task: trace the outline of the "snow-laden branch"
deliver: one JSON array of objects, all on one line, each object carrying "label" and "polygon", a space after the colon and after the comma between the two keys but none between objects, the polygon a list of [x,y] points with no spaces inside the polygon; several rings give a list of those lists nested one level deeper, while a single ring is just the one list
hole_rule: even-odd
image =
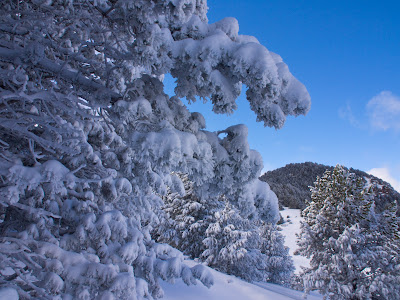
[{"label": "snow-laden branch", "polygon": [[80,74],[80,72],[76,70],[72,70],[49,59],[44,57],[44,53],[37,55],[34,51],[41,48],[32,44],[32,48],[25,49],[16,46],[12,49],[0,47],[0,60],[8,62],[12,62],[19,61],[23,63],[27,63],[32,65],[36,65],[45,71],[54,75],[54,78],[60,78],[73,84],[77,84],[82,87],[96,92],[104,98],[112,102],[114,102],[122,98],[122,96],[108,89],[102,84],[88,78]]},{"label": "snow-laden branch", "polygon": [[[246,125],[232,126],[224,130],[226,138],[205,130],[205,119],[201,114],[190,112],[178,97],[211,99],[216,113],[231,113],[234,109],[243,83],[248,87],[247,98],[257,116],[265,125],[280,128],[288,115],[304,114],[309,110],[310,99],[306,88],[295,79],[279,56],[270,52],[254,38],[239,35],[237,20],[230,18],[208,25],[206,0],[120,0],[22,1],[4,0],[0,6],[0,149],[0,231],[8,244],[0,246],[0,272],[10,267],[14,273],[7,277],[11,286],[15,286],[21,298],[126,299],[156,299],[163,295],[159,279],[171,281],[180,277],[188,285],[200,280],[208,287],[213,283],[209,275],[202,267],[190,268],[184,265],[182,253],[170,245],[157,243],[153,233],[162,221],[163,196],[173,188],[184,193],[182,181],[174,173],[184,174],[193,183],[191,195],[199,201],[194,207],[225,203],[229,209],[210,213],[212,223],[200,228],[208,232],[209,254],[214,255],[222,249],[218,261],[226,263],[226,271],[257,267],[246,274],[259,274],[263,280],[274,266],[266,261],[266,257],[286,255],[282,248],[275,254],[269,238],[253,243],[253,237],[276,231],[273,227],[279,216],[277,198],[266,183],[257,180],[263,167],[260,154],[248,146]],[[170,72],[177,80],[176,97],[167,96],[160,78]],[[262,231],[255,226],[263,221],[272,225]],[[183,204],[184,214],[193,210]],[[241,225],[245,220],[254,224],[248,227]],[[218,239],[226,241],[225,245],[217,245]],[[196,241],[193,236],[186,241]]]}]

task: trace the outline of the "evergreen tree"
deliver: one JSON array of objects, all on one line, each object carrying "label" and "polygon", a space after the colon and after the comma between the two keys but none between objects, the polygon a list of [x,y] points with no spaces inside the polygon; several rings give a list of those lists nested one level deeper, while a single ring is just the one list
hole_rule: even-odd
[{"label": "evergreen tree", "polygon": [[[280,206],[285,206],[290,208],[305,209],[307,200],[309,203],[311,199],[311,192],[309,186],[313,185],[317,177],[321,177],[326,170],[332,171],[335,167],[309,162],[303,163],[292,163],[280,168],[264,173],[260,178],[260,180],[267,182],[272,190],[278,197]],[[364,183],[370,185],[374,194],[375,204],[376,210],[380,212],[390,203],[395,201],[400,202],[400,194],[388,183],[372,175],[356,169],[350,168],[349,171],[364,179]],[[400,217],[400,207],[398,207],[397,215]]]},{"label": "evergreen tree", "polygon": [[237,266],[237,262],[244,258],[247,252],[246,245],[252,234],[251,225],[249,221],[242,218],[231,204],[226,202],[223,210],[215,212],[212,219],[205,232],[206,238],[202,241],[205,246],[205,251],[201,254],[200,258],[206,262],[206,264],[228,274],[240,275],[236,272]]},{"label": "evergreen tree", "polygon": [[210,266],[223,272],[236,275],[248,281],[265,281],[289,285],[294,269],[292,260],[288,253],[289,249],[284,246],[284,238],[278,231],[275,225],[258,220],[247,220],[240,216],[238,210],[223,197],[202,204],[193,192],[193,185],[185,174],[176,174],[183,180],[184,196],[180,193],[171,191],[163,198],[165,203],[163,209],[165,214],[161,214],[160,226],[155,230],[154,234],[160,242],[165,242],[177,248],[193,259],[199,259],[205,261]]},{"label": "evergreen tree", "polygon": [[[236,100],[244,83],[248,88],[247,97],[258,119],[268,126],[281,129],[288,115],[306,114],[310,105],[310,98],[305,88],[290,72],[279,56],[267,50],[253,37],[239,35],[237,21],[231,17],[212,24],[208,24],[206,0],[165,1],[127,0],[3,0],[0,6],[0,271],[0,285],[16,289],[21,298],[110,299],[154,299],[163,296],[159,281],[181,278],[189,285],[199,279],[209,287],[213,282],[202,266],[190,268],[184,264],[182,253],[171,246],[155,242],[150,233],[159,225],[159,211],[163,203],[160,195],[165,195],[174,172],[187,173],[201,204],[225,194],[227,201],[239,204],[243,218],[278,219],[277,199],[266,184],[260,184],[258,177],[263,167],[260,155],[248,148],[247,129],[244,125],[233,126],[224,130],[228,138],[221,139],[217,133],[205,131],[205,119],[198,113],[190,113],[179,97],[194,100],[198,97],[211,100],[216,113],[231,113],[236,107]],[[169,73],[177,80],[176,96],[170,97],[164,93],[163,75]]]},{"label": "evergreen tree", "polygon": [[199,258],[201,254],[206,248],[202,242],[206,237],[206,230],[212,221],[214,213],[221,210],[224,204],[223,199],[210,199],[206,202],[195,195],[193,189],[193,183],[189,180],[187,175],[183,174],[173,174],[180,178],[183,185],[179,192],[174,192],[170,189],[166,196],[163,198],[164,204],[160,213],[160,224],[153,232],[159,242],[167,243],[180,250],[191,258]]},{"label": "evergreen tree", "polygon": [[310,268],[304,269],[300,275],[306,292],[316,289],[331,299],[396,299],[400,293],[400,272],[398,226],[398,220],[396,216],[397,205],[392,205],[381,213],[375,213],[374,197],[369,188],[364,186],[362,179],[339,165],[332,172],[326,171],[324,175],[316,181],[312,191],[311,201],[303,212],[305,220],[301,227],[298,253],[311,258]]},{"label": "evergreen tree", "polygon": [[267,276],[266,281],[283,285],[289,286],[292,279],[293,273],[295,269],[292,258],[289,254],[289,248],[284,245],[284,237],[277,229],[276,225],[270,224],[263,224],[260,228],[261,243],[259,248],[262,254],[264,254],[267,260],[265,264]]}]

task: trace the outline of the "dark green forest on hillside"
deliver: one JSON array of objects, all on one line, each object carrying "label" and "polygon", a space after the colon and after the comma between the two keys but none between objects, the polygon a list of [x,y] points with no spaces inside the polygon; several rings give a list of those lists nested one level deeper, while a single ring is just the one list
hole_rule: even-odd
[{"label": "dark green forest on hillside", "polygon": [[[284,167],[267,172],[260,177],[260,180],[267,182],[276,194],[279,200],[280,207],[284,207],[303,209],[306,207],[306,203],[311,200],[311,193],[309,187],[313,185],[317,178],[323,175],[326,170],[332,171],[335,167],[311,162],[305,162],[303,163],[294,163],[288,164]],[[388,203],[395,201],[400,202],[400,194],[388,183],[381,179],[360,170],[350,168],[350,172],[354,173],[358,176],[363,178],[365,184],[371,184],[373,190],[377,196],[376,205],[379,211],[384,209]],[[400,210],[399,208],[396,215],[400,216]]]}]

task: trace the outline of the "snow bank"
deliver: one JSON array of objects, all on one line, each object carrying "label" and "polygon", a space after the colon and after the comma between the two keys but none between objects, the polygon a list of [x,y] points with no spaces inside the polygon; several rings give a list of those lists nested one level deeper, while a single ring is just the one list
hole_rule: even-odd
[{"label": "snow bank", "polygon": [[[302,299],[303,293],[301,292],[292,290],[278,285],[266,283],[252,284],[239,279],[236,277],[224,274],[208,268],[214,277],[214,284],[210,289],[202,285],[190,286],[185,285],[181,279],[173,284],[163,282],[161,285],[165,293],[163,300],[205,300],[203,299],[212,300],[273,300]],[[322,299],[323,297],[312,293],[307,299],[312,300]],[[186,264],[191,265],[195,265],[196,263],[192,261],[185,261]]]},{"label": "snow bank", "polygon": [[292,209],[286,208],[280,212],[285,222],[285,223],[279,226],[282,228],[282,233],[285,237],[285,245],[290,248],[289,254],[292,256],[295,268],[295,274],[299,274],[302,267],[309,267],[310,265],[309,259],[303,256],[293,254],[298,247],[296,242],[297,240],[296,234],[300,233],[300,223],[303,219],[300,214],[302,210],[298,209]]}]

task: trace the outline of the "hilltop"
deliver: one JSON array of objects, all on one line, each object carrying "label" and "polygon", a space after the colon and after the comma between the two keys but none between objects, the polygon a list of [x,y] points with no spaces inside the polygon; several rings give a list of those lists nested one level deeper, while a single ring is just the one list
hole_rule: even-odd
[{"label": "hilltop", "polygon": [[[317,177],[322,175],[327,170],[331,170],[335,167],[311,162],[307,162],[303,163],[291,163],[281,168],[264,173],[260,178],[260,180],[267,182],[278,197],[280,206],[283,206],[291,208],[303,209],[311,198],[311,193],[309,187],[313,185]],[[350,171],[363,178],[366,185],[371,185],[374,192],[377,196],[376,204],[379,210],[382,210],[386,205],[388,203],[396,201],[400,202],[400,194],[387,182],[379,178],[357,169],[350,168]],[[400,216],[400,207],[396,215]]]}]

